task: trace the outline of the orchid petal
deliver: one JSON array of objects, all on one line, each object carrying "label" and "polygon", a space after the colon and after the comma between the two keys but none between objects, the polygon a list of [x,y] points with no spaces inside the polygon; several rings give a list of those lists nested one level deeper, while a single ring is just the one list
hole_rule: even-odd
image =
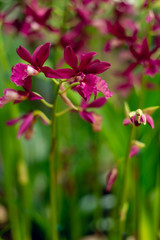
[{"label": "orchid petal", "polygon": [[99,108],[103,106],[106,102],[107,101],[105,97],[101,97],[97,99],[91,102],[91,103],[86,105],[86,108]]},{"label": "orchid petal", "polygon": [[109,69],[111,65],[109,64],[111,63],[106,62],[98,61],[100,60],[96,60],[94,61],[90,64],[88,68],[86,68],[85,73],[90,74],[88,73],[94,74],[98,74],[102,73],[108,69]]},{"label": "orchid petal", "polygon": [[32,123],[34,119],[34,117],[32,113],[30,113],[26,115],[22,123],[19,128],[18,134],[18,138],[20,138],[20,136],[28,130],[32,125]]},{"label": "orchid petal", "polygon": [[154,123],[153,119],[150,115],[146,114],[145,113],[147,123],[152,127],[153,130],[154,127]]},{"label": "orchid petal", "polygon": [[67,64],[76,71],[77,69],[78,61],[77,57],[74,52],[72,48],[70,47],[72,46],[67,46],[65,49],[64,54],[64,58]]},{"label": "orchid petal", "polygon": [[34,65],[35,66],[39,68],[41,68],[42,67],[44,63],[47,59],[49,55],[49,51],[50,49],[51,43],[48,42],[43,45],[40,45],[40,46],[36,48],[32,56],[33,61]]},{"label": "orchid petal", "polygon": [[27,49],[22,46],[19,46],[19,48],[17,48],[17,53],[21,58],[27,62],[29,62],[30,64],[34,63],[32,61],[32,59],[31,55]]},{"label": "orchid petal", "polygon": [[42,71],[45,75],[46,77],[51,78],[66,79],[68,79],[74,76],[75,76],[75,71],[71,69],[68,68],[64,69],[60,69],[54,70],[48,67],[42,67]]},{"label": "orchid petal", "polygon": [[88,66],[91,62],[93,58],[97,53],[95,52],[90,52],[86,54],[82,54],[81,56],[81,60],[79,66],[79,71],[82,72],[85,68],[89,67]]},{"label": "orchid petal", "polygon": [[83,119],[88,122],[93,123],[94,123],[94,116],[93,118],[92,113],[86,111],[83,111],[79,112],[80,115],[82,119]]}]

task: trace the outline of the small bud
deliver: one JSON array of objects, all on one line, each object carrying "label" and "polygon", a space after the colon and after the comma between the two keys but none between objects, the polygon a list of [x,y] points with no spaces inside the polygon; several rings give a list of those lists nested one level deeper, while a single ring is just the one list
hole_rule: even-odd
[{"label": "small bud", "polygon": [[28,182],[28,174],[26,166],[24,162],[23,161],[19,161],[18,166],[18,178],[21,185],[26,185]]},{"label": "small bud", "polygon": [[112,186],[114,183],[117,177],[118,173],[118,171],[116,167],[113,167],[108,174],[107,179],[107,185],[106,190],[109,191],[111,190]]},{"label": "small bud", "polygon": [[122,207],[122,208],[120,212],[120,219],[121,221],[125,221],[126,219],[127,214],[129,206],[128,202],[125,202]]}]

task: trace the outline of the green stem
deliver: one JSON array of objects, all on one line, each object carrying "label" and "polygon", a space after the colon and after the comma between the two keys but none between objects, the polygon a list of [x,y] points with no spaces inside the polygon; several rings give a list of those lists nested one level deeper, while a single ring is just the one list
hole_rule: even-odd
[{"label": "green stem", "polygon": [[[40,99],[41,102],[45,105],[50,108],[53,108],[53,105],[49,103],[44,99]],[[41,97],[42,97],[39,93],[35,92],[34,91],[35,94]]]},{"label": "green stem", "polygon": [[52,141],[50,154],[49,158],[50,162],[50,192],[51,210],[51,222],[52,240],[57,240],[59,239],[57,229],[57,210],[56,195],[57,197],[56,190],[56,177],[55,162],[55,158],[56,140],[56,105],[58,96],[59,88],[60,86],[58,85],[55,92],[55,96],[54,101],[53,103],[54,107],[52,111],[52,115],[51,132],[52,130],[51,137],[52,138],[51,141]]},{"label": "green stem", "polygon": [[73,83],[67,87],[64,91],[59,91],[59,94],[62,94],[66,92],[73,87],[74,87],[80,84],[79,82],[75,82],[77,83]]},{"label": "green stem", "polygon": [[53,104],[48,103],[46,100],[42,99],[41,98],[41,102],[45,105],[50,108],[53,108],[54,107]]},{"label": "green stem", "polygon": [[35,110],[34,112],[33,110],[33,115],[36,116],[40,116],[46,123],[51,124],[51,120],[49,119],[48,118],[43,112],[39,110]]},{"label": "green stem", "polygon": [[52,81],[57,85],[59,85],[59,82],[54,78],[52,78]]},{"label": "green stem", "polygon": [[8,64],[9,66],[5,51],[5,47],[3,42],[2,33],[2,23],[0,23],[0,47],[1,59],[1,63],[3,67],[4,70],[7,70],[8,68]]},{"label": "green stem", "polygon": [[124,170],[123,174],[124,178],[123,179],[123,183],[122,185],[123,187],[121,195],[122,197],[121,196],[120,213],[120,239],[123,239],[123,234],[125,230],[125,224],[126,216],[128,208],[127,197],[128,199],[129,182],[129,156],[132,145],[132,141],[134,136],[134,126],[131,126],[131,130],[130,137],[128,143],[128,145],[126,155],[124,162]]},{"label": "green stem", "polygon": [[62,111],[55,114],[57,118],[58,117],[59,117],[66,113],[72,109],[70,106],[69,108],[67,108]]}]

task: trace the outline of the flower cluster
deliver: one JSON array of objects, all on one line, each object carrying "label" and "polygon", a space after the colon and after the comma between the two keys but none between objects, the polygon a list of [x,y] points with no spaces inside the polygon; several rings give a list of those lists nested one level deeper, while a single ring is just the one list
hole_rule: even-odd
[{"label": "flower cluster", "polygon": [[[17,85],[17,86],[21,86],[24,90],[5,89],[4,94],[0,99],[0,107],[2,107],[7,103],[11,101],[15,103],[19,103],[27,99],[31,101],[34,100],[40,100],[48,106],[53,108],[52,104],[47,103],[39,94],[31,91],[32,85],[32,77],[37,75],[42,72],[46,77],[51,78],[59,85],[59,94],[64,102],[69,106],[69,110],[72,109],[78,111],[81,118],[91,123],[95,131],[100,131],[101,127],[102,117],[94,112],[87,111],[91,108],[100,108],[106,103],[107,99],[111,97],[113,93],[109,89],[107,84],[102,78],[97,75],[107,70],[111,65],[107,62],[101,61],[97,59],[93,60],[93,57],[97,54],[94,52],[90,52],[82,55],[78,64],[78,59],[72,48],[69,46],[66,47],[64,53],[64,58],[66,62],[71,68],[57,69],[55,70],[49,67],[44,65],[49,56],[49,51],[51,46],[52,45],[48,42],[36,48],[32,55],[25,48],[21,46],[16,50],[21,59],[23,59],[30,64],[18,63],[12,68],[11,81]],[[52,122],[41,111],[35,110],[16,119],[7,122],[8,125],[12,125],[20,121],[23,121],[19,129],[18,136],[19,138],[23,133],[28,140],[31,137],[33,132],[32,127],[38,116],[44,124],[49,124]],[[68,98],[66,93],[69,88],[75,91],[82,97],[82,101],[80,106],[75,106]],[[105,96],[97,98],[97,95],[100,92]],[[91,102],[89,102],[92,94],[93,94],[95,99]],[[68,85],[68,87],[64,88],[63,84]]]}]

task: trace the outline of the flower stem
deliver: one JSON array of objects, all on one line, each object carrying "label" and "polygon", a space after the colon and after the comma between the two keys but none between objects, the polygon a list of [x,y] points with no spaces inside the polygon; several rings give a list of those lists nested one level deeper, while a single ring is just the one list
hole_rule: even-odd
[{"label": "flower stem", "polygon": [[52,138],[51,141],[52,141],[51,145],[51,149],[49,158],[50,162],[50,192],[51,210],[51,222],[52,240],[58,240],[57,223],[57,214],[56,193],[56,177],[55,162],[55,158],[56,140],[56,115],[55,117],[56,111],[56,106],[59,89],[60,85],[56,86],[55,84],[56,89],[55,93],[55,97],[53,103],[54,107],[52,111],[52,115],[51,132],[52,130],[51,137]]},{"label": "flower stem", "polygon": [[131,126],[131,130],[130,137],[128,143],[128,145],[126,155],[124,162],[124,166],[123,181],[122,185],[123,187],[121,195],[120,212],[120,239],[123,239],[123,234],[125,230],[125,222],[128,209],[128,205],[127,201],[129,186],[129,156],[132,144],[132,142],[134,135],[134,131],[135,127],[133,126]]},{"label": "flower stem", "polygon": [[70,106],[69,108],[67,108],[62,111],[55,114],[57,118],[58,117],[59,117],[66,113],[72,109]]},{"label": "flower stem", "polygon": [[76,83],[73,83],[67,87],[64,91],[60,91],[59,94],[62,94],[66,92],[73,87],[74,87],[80,84],[79,82],[74,82]]},{"label": "flower stem", "polygon": [[50,108],[53,108],[53,104],[48,103],[46,100],[42,99],[41,98],[41,102],[45,105]]},{"label": "flower stem", "polygon": [[52,78],[52,81],[57,85],[59,85],[59,82],[54,78]]}]

